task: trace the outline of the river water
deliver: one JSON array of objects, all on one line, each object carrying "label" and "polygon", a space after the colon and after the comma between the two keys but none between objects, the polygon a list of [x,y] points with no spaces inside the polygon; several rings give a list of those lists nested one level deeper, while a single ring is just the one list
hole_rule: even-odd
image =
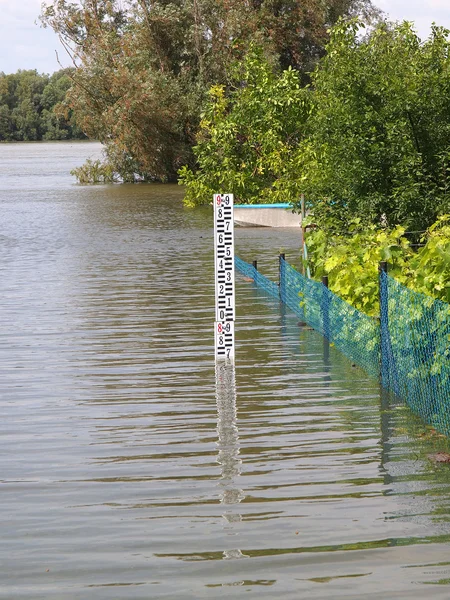
[{"label": "river water", "polygon": [[[0,454],[0,598],[9,600],[263,598],[446,598],[450,597],[450,465],[435,465],[427,455],[447,448],[447,441],[426,428],[407,409],[380,396],[378,385],[333,349],[325,350],[322,338],[245,280],[237,278],[236,367],[215,369],[213,350],[214,301],[212,211],[183,209],[182,190],[174,186],[144,185],[77,186],[68,171],[101,151],[97,144],[81,143],[0,145]],[[294,230],[237,229],[237,253],[246,260],[258,259],[259,269],[276,277],[277,254],[282,250],[294,264],[298,257],[299,234]]]}]

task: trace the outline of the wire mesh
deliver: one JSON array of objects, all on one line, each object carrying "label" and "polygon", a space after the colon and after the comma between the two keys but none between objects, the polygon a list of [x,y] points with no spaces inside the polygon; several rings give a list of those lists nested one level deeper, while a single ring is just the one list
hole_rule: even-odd
[{"label": "wire mesh", "polygon": [[377,320],[362,313],[347,303],[319,282],[305,277],[288,264],[284,259],[280,258],[280,281],[281,299],[306,323],[327,338],[330,342],[355,363],[362,367],[367,373],[375,377],[379,377],[380,365],[379,326]]},{"label": "wire mesh", "polygon": [[410,407],[426,421],[443,433],[450,435],[450,305],[406,288],[385,273],[380,274],[381,331],[382,358],[381,369],[381,377],[383,386],[407,401]]},{"label": "wire mesh", "polygon": [[262,289],[270,295],[274,297],[279,297],[279,288],[278,284],[274,282],[265,276],[261,273],[252,265],[244,261],[238,257],[235,257],[235,268],[244,276],[248,278],[253,280],[258,287]]},{"label": "wire mesh", "polygon": [[354,308],[319,282],[305,277],[280,257],[280,282],[278,286],[241,259],[236,259],[236,269],[251,278],[273,296],[278,296],[304,322],[319,332],[352,361],[361,367],[370,375],[381,379],[382,386],[404,400],[409,406],[427,422],[443,433],[450,435],[450,305],[406,288],[383,272],[380,273],[380,318],[372,318]]}]

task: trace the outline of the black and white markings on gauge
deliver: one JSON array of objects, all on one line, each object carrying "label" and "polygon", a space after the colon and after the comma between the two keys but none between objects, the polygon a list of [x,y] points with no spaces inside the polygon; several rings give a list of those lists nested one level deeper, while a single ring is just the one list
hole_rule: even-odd
[{"label": "black and white markings on gauge", "polygon": [[216,309],[215,332],[215,357],[234,360],[234,331],[235,309],[235,298],[234,281],[235,277],[234,266],[234,217],[233,210],[234,198],[232,194],[215,194],[213,198],[214,210],[214,242],[215,264],[215,293]]}]

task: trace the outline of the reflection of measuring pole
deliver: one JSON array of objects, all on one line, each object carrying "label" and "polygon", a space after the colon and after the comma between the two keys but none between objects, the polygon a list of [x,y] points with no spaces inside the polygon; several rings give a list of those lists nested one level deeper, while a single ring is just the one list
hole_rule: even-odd
[{"label": "reflection of measuring pole", "polygon": [[218,450],[217,462],[221,465],[221,474],[219,483],[220,491],[220,501],[223,506],[223,511],[222,515],[226,523],[225,528],[230,545],[223,550],[223,559],[238,559],[246,557],[239,548],[239,530],[235,528],[235,523],[239,523],[242,519],[238,506],[245,497],[243,490],[239,486],[239,478],[241,471],[241,465],[239,437],[237,421],[235,370],[234,364],[223,361],[218,361],[215,366],[216,378],[216,386]]},{"label": "reflection of measuring pole", "polygon": [[215,326],[215,357],[234,360],[234,330],[235,308],[234,279],[234,237],[233,194],[215,194],[213,202],[214,206],[215,264],[216,317]]}]

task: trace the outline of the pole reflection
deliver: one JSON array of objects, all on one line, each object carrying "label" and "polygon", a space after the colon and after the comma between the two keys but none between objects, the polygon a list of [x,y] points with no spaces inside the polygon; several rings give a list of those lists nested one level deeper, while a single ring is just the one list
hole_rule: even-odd
[{"label": "pole reflection", "polygon": [[[241,471],[241,465],[239,437],[237,421],[235,369],[233,364],[225,362],[216,362],[216,387],[218,450],[217,462],[221,465],[221,473],[219,485],[220,489],[220,501],[224,506],[224,511],[222,515],[226,523],[225,527],[230,536],[236,536],[235,525],[243,519],[236,506],[245,498],[243,490],[238,486],[238,481]],[[246,557],[239,548],[224,549],[223,555],[224,559],[233,559]]]}]

